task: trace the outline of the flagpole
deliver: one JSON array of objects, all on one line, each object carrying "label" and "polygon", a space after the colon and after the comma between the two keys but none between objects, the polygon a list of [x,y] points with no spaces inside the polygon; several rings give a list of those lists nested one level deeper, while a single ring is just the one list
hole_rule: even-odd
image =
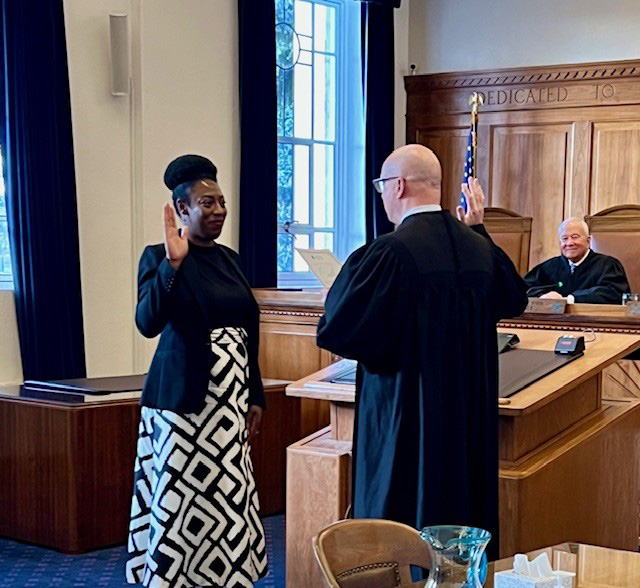
[{"label": "flagpole", "polygon": [[476,168],[477,162],[477,135],[478,113],[479,105],[484,104],[484,99],[482,95],[476,92],[473,92],[469,99],[469,103],[472,107],[471,112],[471,122],[472,144],[473,177],[477,177],[477,172]]}]

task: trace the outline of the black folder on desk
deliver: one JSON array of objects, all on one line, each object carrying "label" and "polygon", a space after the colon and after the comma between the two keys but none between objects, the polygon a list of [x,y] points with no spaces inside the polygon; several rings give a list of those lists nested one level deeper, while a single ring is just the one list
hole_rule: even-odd
[{"label": "black folder on desk", "polygon": [[[581,356],[582,354],[572,356],[557,354],[553,351],[522,349],[511,349],[499,355],[499,397],[504,398],[511,396],[533,383]],[[342,371],[323,381],[339,384],[355,384],[356,376],[356,366],[349,366]]]},{"label": "black folder on desk", "polygon": [[499,397],[506,398],[518,392],[538,380],[553,372],[581,356],[582,354],[572,356],[568,355],[557,354],[553,351],[523,349],[517,348],[499,355]]},{"label": "black folder on desk", "polygon": [[90,395],[103,395],[121,392],[128,392],[141,391],[144,383],[145,375],[136,375],[93,378],[83,378],[53,381],[26,380],[23,387],[30,389],[80,393]]}]

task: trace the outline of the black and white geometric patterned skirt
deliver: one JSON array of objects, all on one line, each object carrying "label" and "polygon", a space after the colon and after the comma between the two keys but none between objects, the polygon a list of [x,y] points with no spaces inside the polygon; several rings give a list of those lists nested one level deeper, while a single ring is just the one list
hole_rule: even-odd
[{"label": "black and white geometric patterned skirt", "polygon": [[248,361],[245,330],[240,328],[221,328],[211,331],[211,344],[216,360],[212,369],[205,408],[199,413],[179,414],[170,411],[143,407],[138,442],[128,548],[130,557],[126,567],[127,583],[141,583],[150,588],[178,588],[199,586],[232,587],[249,587],[266,573],[267,565],[264,531],[258,515],[259,506],[248,445],[245,419],[248,408]]}]

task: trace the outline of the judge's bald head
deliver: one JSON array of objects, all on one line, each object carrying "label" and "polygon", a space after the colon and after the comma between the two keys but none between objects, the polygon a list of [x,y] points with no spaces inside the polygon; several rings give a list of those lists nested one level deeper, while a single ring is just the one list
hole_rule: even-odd
[{"label": "judge's bald head", "polygon": [[440,204],[442,173],[440,162],[434,153],[429,149],[419,144],[412,144],[398,148],[390,154],[383,164],[381,170],[382,189],[381,193],[385,211],[390,221],[396,224],[408,210],[417,206],[428,204]]}]

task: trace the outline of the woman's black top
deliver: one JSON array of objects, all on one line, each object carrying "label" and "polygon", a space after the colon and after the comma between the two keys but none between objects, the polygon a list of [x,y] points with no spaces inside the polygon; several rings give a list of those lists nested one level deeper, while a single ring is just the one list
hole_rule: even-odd
[{"label": "woman's black top", "polygon": [[229,248],[218,244],[212,247],[199,247],[190,243],[188,254],[177,271],[169,265],[163,244],[148,246],[141,256],[138,278],[138,303],[136,307],[136,325],[143,336],[150,338],[160,335],[160,339],[145,381],[141,402],[145,406],[182,413],[198,412],[204,408],[209,382],[209,374],[215,359],[211,349],[210,330],[219,327],[242,327],[247,333],[249,405],[258,405],[265,408],[264,392],[258,364],[259,330],[259,309],[248,283],[241,270],[239,256]]},{"label": "woman's black top", "polygon": [[206,304],[207,316],[207,326],[211,329],[222,327],[247,327],[252,319],[255,302],[252,295],[245,285],[238,280],[237,271],[233,266],[231,258],[224,254],[221,246],[205,247],[197,246],[190,243],[189,250],[197,264],[203,296]]}]

